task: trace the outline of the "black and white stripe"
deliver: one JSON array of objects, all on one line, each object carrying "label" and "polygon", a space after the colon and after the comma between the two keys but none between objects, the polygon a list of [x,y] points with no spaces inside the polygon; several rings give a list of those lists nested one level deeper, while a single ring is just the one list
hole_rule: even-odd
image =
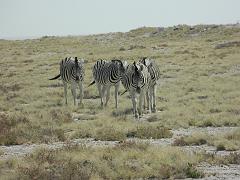
[{"label": "black and white stripe", "polygon": [[93,67],[93,69],[92,71],[94,80],[89,86],[95,83],[96,83],[99,93],[101,100],[101,106],[103,106],[103,102],[106,95],[106,99],[105,106],[107,106],[107,104],[110,98],[110,90],[111,86],[115,86],[115,106],[117,109],[118,105],[118,94],[121,77],[121,68],[123,68],[123,63],[119,60],[114,60],[110,61],[104,60],[98,60]]},{"label": "black and white stripe", "polygon": [[[129,90],[129,92],[131,96],[133,107],[135,117],[138,118],[140,114],[141,116],[142,114],[142,108],[144,95],[147,94],[148,89],[150,80],[150,75],[146,66],[140,62],[134,62],[134,63],[127,66],[121,80],[123,85],[128,92]],[[136,104],[139,99],[139,107],[137,110],[137,106]],[[139,112],[138,110],[139,108]]]},{"label": "black and white stripe", "polygon": [[[147,65],[148,71],[149,72],[151,79],[150,77],[149,88],[149,95],[146,96],[147,98],[148,107],[150,107],[149,111],[156,112],[156,94],[157,88],[159,84],[160,80],[160,71],[159,67],[155,61],[151,59],[145,57],[139,62],[142,62],[146,67]],[[149,96],[149,100],[148,98]]]},{"label": "black and white stripe", "polygon": [[79,86],[80,92],[80,104],[82,104],[83,94],[83,90],[84,72],[84,60],[78,60],[77,57],[73,58],[74,57],[66,57],[65,59],[60,62],[60,74],[53,78],[52,78],[48,80],[53,80],[58,78],[61,77],[64,87],[65,102],[67,105],[67,84],[71,84],[71,90],[74,100],[74,105],[76,105],[76,98],[77,100],[76,93],[76,87]]}]

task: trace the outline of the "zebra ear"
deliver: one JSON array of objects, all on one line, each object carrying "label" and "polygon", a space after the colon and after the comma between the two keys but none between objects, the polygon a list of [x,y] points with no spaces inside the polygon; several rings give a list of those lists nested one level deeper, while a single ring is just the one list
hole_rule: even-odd
[{"label": "zebra ear", "polygon": [[143,60],[145,61],[145,65],[148,67],[149,65],[150,67],[152,63],[150,63],[152,62],[148,59]]},{"label": "zebra ear", "polygon": [[133,71],[137,71],[138,69],[136,65],[136,62],[134,60],[132,68]]},{"label": "zebra ear", "polygon": [[86,60],[82,59],[79,61],[83,64],[85,61]]},{"label": "zebra ear", "polygon": [[123,67],[126,68],[128,64],[127,61],[124,61],[123,63]]}]

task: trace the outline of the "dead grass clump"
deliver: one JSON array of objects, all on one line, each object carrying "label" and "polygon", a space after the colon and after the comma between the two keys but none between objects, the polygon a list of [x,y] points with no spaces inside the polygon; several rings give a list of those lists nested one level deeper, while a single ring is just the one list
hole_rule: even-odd
[{"label": "dead grass clump", "polygon": [[10,91],[18,91],[23,88],[18,84],[14,84],[12,85],[0,85],[0,91],[2,91],[4,93],[8,93]]},{"label": "dead grass clump", "polygon": [[18,126],[23,124],[28,124],[29,122],[28,116],[27,118],[26,116],[19,114],[12,114],[10,115],[6,113],[2,112],[0,114],[0,144],[3,145],[9,145],[22,143],[20,141],[21,131],[19,131]]},{"label": "dead grass clump", "polygon": [[192,134],[194,135],[182,137],[178,139],[175,140],[173,144],[173,145],[180,146],[186,146],[195,145],[197,146],[202,145],[207,143],[208,135],[204,134]]},{"label": "dead grass clump", "polygon": [[51,111],[50,109],[50,114],[53,121],[57,122],[59,124],[73,122],[72,116],[70,112],[65,110],[59,109],[52,109]]},{"label": "dead grass clump", "polygon": [[169,129],[158,125],[148,125],[144,124],[146,125],[141,125],[137,126],[136,130],[130,131],[128,132],[127,136],[130,137],[134,137],[146,139],[150,138],[157,139],[164,138],[168,138],[172,137],[173,134],[172,133]]},{"label": "dead grass clump", "polygon": [[96,99],[100,97],[98,95],[94,95],[89,92],[91,91],[85,90],[84,91],[84,99]]},{"label": "dead grass clump", "polygon": [[148,122],[154,122],[159,121],[159,119],[157,115],[153,115],[148,118],[147,119]]},{"label": "dead grass clump", "polygon": [[116,145],[116,149],[117,149],[119,148],[124,150],[125,149],[136,149],[145,150],[149,147],[149,143],[145,142],[139,142],[132,140],[127,140],[125,141],[124,141]]},{"label": "dead grass clump", "polygon": [[145,49],[147,47],[140,45],[130,45],[130,48],[129,46],[128,50],[139,49]]},{"label": "dead grass clump", "polygon": [[210,161],[212,161],[212,163],[218,164],[222,164],[220,165],[224,164],[228,165],[229,164],[240,164],[240,154],[236,152],[232,153],[228,154],[230,155],[224,156],[217,156],[211,157]]},{"label": "dead grass clump", "polygon": [[182,136],[181,138],[175,139],[175,141],[173,143],[174,146],[185,146],[189,144],[184,140],[184,139]]},{"label": "dead grass clump", "polygon": [[232,41],[228,42],[222,43],[216,45],[215,48],[215,49],[219,49],[231,47],[239,47],[240,45],[240,41]]},{"label": "dead grass clump", "polygon": [[90,162],[92,161],[80,160],[77,161],[71,157],[66,156],[64,157],[58,157],[59,153],[58,151],[54,151],[46,149],[40,149],[29,157],[28,156],[27,162],[29,163],[24,163],[18,166],[17,169],[18,176],[22,178],[37,179],[90,179],[90,177],[94,169],[93,168],[93,163]]},{"label": "dead grass clump", "polygon": [[132,114],[132,108],[127,108],[123,110],[115,110],[112,112],[112,116],[116,117],[123,116],[130,114]]},{"label": "dead grass clump", "polygon": [[213,121],[207,120],[204,121],[200,123],[202,124],[197,125],[200,127],[212,127],[216,125],[212,122]]},{"label": "dead grass clump", "polygon": [[201,172],[195,167],[190,163],[188,163],[187,167],[185,169],[187,178],[200,178],[204,177],[204,176],[203,172]]},{"label": "dead grass clump", "polygon": [[223,151],[227,149],[225,147],[224,144],[218,144],[216,148],[217,151]]},{"label": "dead grass clump", "polygon": [[123,47],[120,47],[119,50],[120,51],[124,51],[127,50]]},{"label": "dead grass clump", "polygon": [[126,139],[126,136],[124,132],[119,130],[112,126],[108,126],[110,127],[104,127],[100,128],[97,130],[96,131],[94,136],[95,140],[110,141],[122,141]]}]

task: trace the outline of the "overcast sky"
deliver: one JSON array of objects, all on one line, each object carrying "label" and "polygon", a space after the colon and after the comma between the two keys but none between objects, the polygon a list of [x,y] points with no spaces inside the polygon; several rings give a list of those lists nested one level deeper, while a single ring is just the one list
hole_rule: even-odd
[{"label": "overcast sky", "polygon": [[10,39],[26,37],[37,37],[47,35],[80,35],[101,33],[114,32],[125,32],[131,29],[146,26],[170,26],[180,24],[187,24],[191,25],[196,24],[223,24],[240,22],[240,0],[0,0],[0,38],[10,38]]}]

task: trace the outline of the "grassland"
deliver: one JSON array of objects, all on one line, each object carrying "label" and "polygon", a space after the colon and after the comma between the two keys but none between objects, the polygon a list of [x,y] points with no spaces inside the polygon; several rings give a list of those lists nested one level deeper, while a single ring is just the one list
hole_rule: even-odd
[{"label": "grassland", "polygon": [[[10,41],[6,40],[0,40],[0,94],[0,144],[4,145],[40,143],[48,143],[78,138],[87,138],[91,137],[97,140],[116,140],[123,141],[128,137],[149,138],[164,138],[173,136],[168,129],[185,128],[192,126],[203,127],[211,126],[215,127],[222,126],[240,126],[240,50],[239,46],[240,38],[240,29],[238,25],[219,26],[199,25],[193,28],[183,25],[177,29],[170,27],[160,31],[156,28],[143,27],[124,33],[111,33],[85,36],[51,37],[46,36],[39,39]],[[140,122],[136,121],[131,114],[131,102],[127,93],[120,97],[118,111],[114,107],[114,98],[111,97],[108,108],[101,109],[96,87],[86,87],[92,80],[91,69],[95,61],[100,58],[106,59],[119,58],[132,62],[146,55],[156,60],[160,67],[162,73],[160,86],[157,93],[157,113],[146,116],[144,120]],[[47,79],[59,74],[59,61],[66,56],[77,56],[85,59],[86,76],[84,84],[84,107],[74,107],[70,91],[68,91],[69,106],[64,105],[62,81],[51,81]],[[121,174],[127,169],[120,169],[118,162],[114,165],[115,169],[110,172],[112,178],[138,177],[133,174],[142,171],[141,177],[166,177],[160,172],[151,171],[148,175],[148,168],[154,169],[156,165],[164,160],[160,158],[150,163],[155,164],[148,167],[143,164],[144,170],[129,171],[126,177]],[[228,141],[230,137],[224,136],[219,139],[206,142],[217,146]],[[121,152],[117,149],[109,150],[114,154],[125,153],[119,158],[123,158],[129,154],[139,154],[134,151]],[[94,174],[103,178],[104,171],[96,165]],[[94,164],[99,161],[102,151],[98,153],[91,150],[97,160],[90,161]],[[239,150],[239,142],[223,147],[227,149],[231,147]],[[164,154],[167,150],[162,149],[158,150],[151,147],[145,152],[159,151]],[[193,162],[185,160],[182,168],[186,168],[188,163],[198,163],[199,159]],[[76,156],[77,152],[62,152],[72,156]],[[182,153],[176,162],[180,162],[186,154]],[[181,153],[177,146],[169,151],[175,151]],[[84,150],[80,150],[81,156],[87,156]],[[179,167],[173,167],[171,163],[168,168],[178,169]],[[179,173],[166,176],[178,177]],[[190,143],[190,139],[184,139],[186,143]],[[62,159],[54,159],[53,161],[65,161]],[[25,167],[24,165],[22,171],[18,172],[23,173]],[[143,150],[138,150],[141,155]],[[188,177],[185,173],[182,177]],[[33,160],[28,160],[34,164]]]}]

